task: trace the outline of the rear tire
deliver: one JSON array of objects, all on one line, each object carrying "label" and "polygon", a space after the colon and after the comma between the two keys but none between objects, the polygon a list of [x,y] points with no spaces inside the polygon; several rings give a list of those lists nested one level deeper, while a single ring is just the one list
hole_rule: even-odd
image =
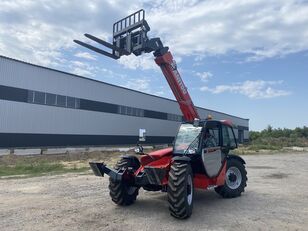
[{"label": "rear tire", "polygon": [[247,185],[247,173],[244,164],[240,161],[236,159],[227,159],[227,164],[226,175],[225,184],[222,186],[216,187],[215,190],[218,194],[225,198],[232,198],[240,196],[242,192],[244,192]]},{"label": "rear tire", "polygon": [[[109,179],[109,185],[110,195],[113,202],[119,205],[130,205],[134,203],[137,197],[139,191],[139,187],[134,187],[128,184],[128,182],[122,181],[115,181],[110,178]],[[118,169],[131,167],[134,169],[132,170],[137,170],[139,165],[139,163],[135,163],[132,159],[122,158],[123,159],[119,160],[115,166],[115,170],[120,170]]]},{"label": "rear tire", "polygon": [[168,187],[168,199],[170,214],[176,218],[180,219],[184,219],[190,217],[192,213],[193,206],[194,192],[193,179],[193,175],[190,163],[185,162],[176,161],[172,163],[171,168],[169,172]]}]

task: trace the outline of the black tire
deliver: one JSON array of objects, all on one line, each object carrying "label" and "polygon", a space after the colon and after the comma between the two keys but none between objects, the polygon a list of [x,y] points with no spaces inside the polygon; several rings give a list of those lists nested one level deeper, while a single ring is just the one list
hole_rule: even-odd
[{"label": "black tire", "polygon": [[244,192],[247,185],[247,173],[245,167],[245,165],[240,161],[236,159],[232,158],[227,160],[226,178],[225,183],[223,186],[216,187],[215,190],[218,194],[225,198],[232,198],[240,196],[242,192]]},{"label": "black tire", "polygon": [[[110,177],[109,179],[109,185],[110,195],[113,202],[119,205],[124,205],[122,206],[130,205],[135,202],[136,199],[139,191],[139,187],[133,187],[128,183],[130,182],[120,181],[113,181]],[[122,168],[132,167],[135,170],[137,170],[140,164],[132,159],[124,158],[120,159],[115,166],[115,169],[118,170]]]},{"label": "black tire", "polygon": [[194,194],[193,179],[193,175],[190,163],[185,162],[176,161],[172,163],[171,168],[169,172],[168,187],[168,199],[170,214],[176,218],[180,219],[184,219],[190,217],[192,213],[193,205]]}]

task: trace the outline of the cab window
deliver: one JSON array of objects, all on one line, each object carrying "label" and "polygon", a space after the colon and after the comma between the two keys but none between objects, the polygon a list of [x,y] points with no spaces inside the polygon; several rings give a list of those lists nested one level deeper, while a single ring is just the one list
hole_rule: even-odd
[{"label": "cab window", "polygon": [[223,126],[222,125],[222,130],[223,146],[225,147],[236,148],[237,144],[236,146],[236,141],[231,127]]},{"label": "cab window", "polygon": [[204,134],[203,141],[203,148],[207,148],[220,146],[219,145],[219,128],[217,127],[215,128],[207,128]]},{"label": "cab window", "polygon": [[237,146],[233,131],[231,127],[228,127],[229,138],[230,142],[230,146],[236,148]]}]

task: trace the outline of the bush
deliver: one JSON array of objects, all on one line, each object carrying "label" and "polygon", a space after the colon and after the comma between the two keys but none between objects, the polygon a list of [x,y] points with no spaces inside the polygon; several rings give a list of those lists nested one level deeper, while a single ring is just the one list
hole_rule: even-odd
[{"label": "bush", "polygon": [[294,129],[290,129],[284,128],[285,129],[278,128],[276,129],[269,125],[267,128],[259,132],[257,131],[251,131],[249,135],[250,135],[250,145],[249,149],[255,150],[260,149],[266,149],[275,150],[290,146],[299,146],[301,147],[308,146],[308,127],[304,126],[303,128],[298,127]]}]

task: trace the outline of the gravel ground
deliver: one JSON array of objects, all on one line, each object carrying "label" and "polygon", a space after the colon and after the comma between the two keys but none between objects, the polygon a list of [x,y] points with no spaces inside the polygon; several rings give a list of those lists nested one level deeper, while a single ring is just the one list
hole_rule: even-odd
[{"label": "gravel ground", "polygon": [[108,179],[93,176],[89,174],[69,174],[21,179],[0,179],[0,230],[98,230],[216,230],[308,230],[308,186],[307,182],[308,176],[308,153],[301,154],[261,155],[243,156],[246,161],[249,181],[245,192],[241,197],[233,199],[222,199],[213,191],[196,191],[193,216],[187,220],[177,220],[169,215],[166,194],[158,192],[147,192],[141,189],[137,201],[134,205],[126,207],[120,207],[113,204],[108,196]]}]

